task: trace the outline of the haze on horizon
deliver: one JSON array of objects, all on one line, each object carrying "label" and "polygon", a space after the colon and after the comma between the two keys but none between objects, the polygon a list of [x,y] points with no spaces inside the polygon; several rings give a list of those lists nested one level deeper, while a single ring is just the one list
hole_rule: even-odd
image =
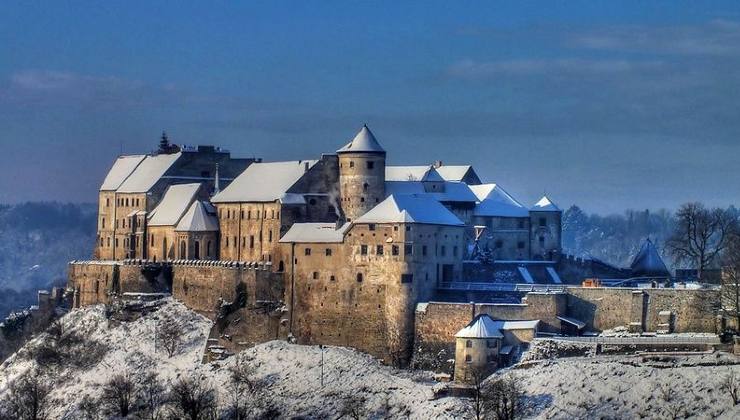
[{"label": "haze on horizon", "polygon": [[107,169],[119,153],[142,153],[154,149],[163,128],[177,144],[214,144],[230,149],[233,155],[271,160],[312,159],[339,148],[366,122],[388,152],[389,164],[471,163],[485,181],[498,183],[528,206],[546,191],[563,208],[575,203],[590,212],[613,213],[629,208],[674,209],[683,202],[698,200],[717,207],[735,204],[740,193],[740,4],[731,1],[702,4],[690,2],[573,2],[556,5],[549,3],[425,2],[421,3],[271,2],[234,5],[230,2],[188,2],[166,3],[4,2],[0,26],[0,203],[35,201],[93,202]]}]

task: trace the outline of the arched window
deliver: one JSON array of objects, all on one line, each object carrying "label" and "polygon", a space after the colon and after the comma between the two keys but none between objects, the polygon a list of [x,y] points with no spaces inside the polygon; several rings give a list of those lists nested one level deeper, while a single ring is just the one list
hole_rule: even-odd
[{"label": "arched window", "polygon": [[466,340],[466,348],[472,348],[472,340]]},{"label": "arched window", "polygon": [[200,258],[200,242],[198,241],[194,241],[194,259],[199,260]]},{"label": "arched window", "polygon": [[206,252],[206,256],[209,257],[211,256],[211,240],[207,241]]},{"label": "arched window", "polygon": [[357,273],[356,279],[358,283],[361,283],[363,280],[363,274],[361,273]]},{"label": "arched window", "polygon": [[278,265],[278,272],[284,272],[285,268],[284,266],[284,262],[281,260]]},{"label": "arched window", "polygon": [[180,258],[182,259],[186,259],[186,245],[185,241],[181,241],[180,250]]},{"label": "arched window", "polygon": [[166,236],[164,239],[163,237],[162,248],[162,259],[165,260],[167,259],[167,241]]},{"label": "arched window", "polygon": [[465,357],[465,361],[469,363],[472,362],[472,355],[466,355]]},{"label": "arched window", "polygon": [[368,183],[364,183],[363,186],[363,191],[366,192],[368,191],[369,185]]}]

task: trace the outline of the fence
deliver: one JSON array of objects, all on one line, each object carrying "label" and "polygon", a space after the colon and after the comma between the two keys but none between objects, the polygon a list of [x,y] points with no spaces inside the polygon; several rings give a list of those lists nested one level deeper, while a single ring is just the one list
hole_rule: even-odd
[{"label": "fence", "polygon": [[473,282],[441,282],[439,285],[439,289],[468,291],[500,291],[533,292],[565,292],[565,286],[561,285],[537,284],[497,283]]},{"label": "fence", "polygon": [[572,342],[617,345],[687,345],[696,344],[717,345],[722,344],[718,336],[672,336],[650,337],[610,337],[598,336],[596,337],[547,337],[556,340]]}]

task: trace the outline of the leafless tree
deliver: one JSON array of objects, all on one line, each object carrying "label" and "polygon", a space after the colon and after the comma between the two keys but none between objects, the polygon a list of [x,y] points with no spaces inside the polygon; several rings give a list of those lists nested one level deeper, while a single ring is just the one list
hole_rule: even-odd
[{"label": "leafless tree", "polygon": [[169,358],[176,354],[181,344],[182,338],[181,327],[173,318],[165,318],[160,324],[157,333],[159,341],[167,353]]},{"label": "leafless tree", "polygon": [[740,378],[735,374],[734,370],[730,370],[728,374],[724,378],[721,383],[721,389],[725,391],[729,394],[733,401],[733,405],[737,406],[740,402]]},{"label": "leafless tree", "polygon": [[687,417],[686,407],[683,401],[674,397],[673,390],[668,386],[662,384],[659,388],[659,395],[664,404],[661,408],[661,412],[663,413],[664,417],[673,420],[683,419]]},{"label": "leafless tree", "polygon": [[342,409],[339,418],[344,418],[346,417],[355,420],[361,420],[367,418],[366,397],[361,394],[353,393],[345,396],[342,401]]},{"label": "leafless tree", "polygon": [[247,419],[250,415],[247,402],[248,398],[254,394],[256,383],[253,378],[255,371],[254,367],[251,363],[252,359],[245,353],[241,353],[234,357],[234,363],[229,368],[231,382],[228,386],[231,397],[230,418],[237,420]]},{"label": "leafless tree", "polygon": [[134,401],[136,392],[135,385],[128,373],[119,373],[110,378],[103,386],[102,401],[109,411],[123,417],[127,417],[131,410],[132,404]]},{"label": "leafless tree", "polygon": [[101,418],[100,413],[99,401],[93,397],[89,395],[85,395],[80,402],[78,406],[78,413],[81,417],[82,420],[97,420]]},{"label": "leafless tree", "polygon": [[7,410],[10,418],[25,420],[42,420],[47,418],[50,406],[49,396],[51,389],[49,382],[41,375],[37,372],[28,372],[11,383],[9,389],[8,398],[6,402]]},{"label": "leafless tree", "polygon": [[721,301],[724,314],[735,319],[735,326],[736,330],[740,330],[740,234],[732,234],[722,257]]},{"label": "leafless tree", "polygon": [[471,400],[471,408],[477,420],[485,419],[506,420],[512,420],[522,416],[523,411],[524,393],[517,378],[510,374],[505,376],[496,377],[486,380],[485,372],[478,370],[473,370],[471,374],[473,393]]},{"label": "leafless tree", "polygon": [[142,407],[142,417],[151,420],[157,420],[161,417],[161,410],[166,401],[166,396],[164,387],[155,372],[148,372],[143,377],[138,387],[138,398]]},{"label": "leafless tree", "polygon": [[727,210],[719,209],[707,209],[702,203],[695,202],[683,204],[676,214],[676,226],[672,236],[668,240],[666,244],[672,256],[677,263],[689,264],[696,267],[699,280],[703,278],[703,272],[715,262],[727,245],[729,236],[736,231],[737,221]]},{"label": "leafless tree", "polygon": [[205,420],[215,418],[216,402],[216,390],[208,383],[206,379],[200,376],[194,376],[192,377],[184,377],[178,380],[173,386],[170,392],[170,403],[172,404],[175,418],[183,418],[191,420]]}]

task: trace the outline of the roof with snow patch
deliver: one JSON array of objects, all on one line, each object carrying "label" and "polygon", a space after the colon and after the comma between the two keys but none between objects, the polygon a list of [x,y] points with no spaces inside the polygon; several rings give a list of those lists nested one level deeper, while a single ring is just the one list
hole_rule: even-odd
[{"label": "roof with snow patch", "polygon": [[452,213],[435,199],[426,194],[414,194],[412,195],[391,195],[366,213],[354,221],[357,223],[416,223],[460,226],[464,224]]},{"label": "roof with snow patch", "polygon": [[185,214],[180,220],[174,231],[201,232],[219,231],[218,219],[215,208],[209,203],[196,200],[191,205]]},{"label": "roof with snow patch", "polygon": [[439,192],[428,192],[425,190],[424,183],[420,181],[385,181],[385,190],[386,196],[394,195],[423,194],[427,195],[441,202],[466,202],[475,203],[477,198],[468,185],[461,182],[449,182],[445,181],[443,185],[443,190]]},{"label": "roof with snow patch", "polygon": [[129,155],[127,156],[119,156],[116,160],[106,176],[100,188],[101,191],[113,191],[118,189],[121,185],[131,174],[141,162],[145,159],[146,155]]},{"label": "roof with snow patch", "polygon": [[[471,165],[442,165],[435,168],[442,178],[448,181],[454,181],[459,182],[463,180],[470,171],[474,171]],[[476,176],[477,179],[477,173]]]},{"label": "roof with snow patch", "polygon": [[169,186],[160,202],[150,214],[147,224],[150,226],[172,226],[177,224],[188,209],[195,198],[201,186],[199,182],[189,184],[178,184]]},{"label": "roof with snow patch", "polygon": [[239,202],[270,202],[285,198],[288,190],[303,177],[306,172],[318,162],[317,160],[305,160],[301,161],[293,161],[258,163],[253,163],[223,190],[212,198],[211,202],[216,203]]},{"label": "roof with snow patch", "polygon": [[547,212],[545,211],[559,212],[562,210],[558,207],[545,195],[533,206],[529,210],[536,211],[540,211]]},{"label": "roof with snow patch", "polygon": [[180,157],[182,153],[178,153],[172,154],[162,154],[150,156],[146,156],[138,165],[132,173],[124,180],[116,192],[125,193],[139,193],[148,192]]},{"label": "roof with snow patch", "polygon": [[386,166],[385,171],[385,177],[386,181],[416,181],[439,182],[443,182],[444,178],[437,172],[433,166],[429,165],[420,165],[416,166]]},{"label": "roof with snow patch", "polygon": [[337,150],[337,153],[364,152],[385,153],[385,150],[384,150],[368,127],[364,125],[354,138],[347,144],[343,147]]},{"label": "roof with snow patch", "polygon": [[346,223],[337,230],[336,223],[294,223],[291,227],[280,240],[281,243],[341,243],[344,239],[344,234],[350,226],[350,223]]},{"label": "roof with snow patch", "polygon": [[489,314],[480,314],[473,319],[468,325],[454,335],[458,338],[504,338],[502,331],[528,329],[536,329],[540,321],[536,320],[508,321],[494,320]]},{"label": "roof with snow patch", "polygon": [[640,250],[635,256],[631,264],[632,275],[636,277],[669,277],[670,275],[666,266],[659,254],[657,249],[650,239],[647,239],[642,245]]},{"label": "roof with snow patch", "polygon": [[516,200],[501,187],[496,184],[492,183],[490,184],[485,184],[469,186],[470,190],[474,193],[479,201],[474,210],[474,215],[479,216],[518,217],[529,217],[529,210]]}]

